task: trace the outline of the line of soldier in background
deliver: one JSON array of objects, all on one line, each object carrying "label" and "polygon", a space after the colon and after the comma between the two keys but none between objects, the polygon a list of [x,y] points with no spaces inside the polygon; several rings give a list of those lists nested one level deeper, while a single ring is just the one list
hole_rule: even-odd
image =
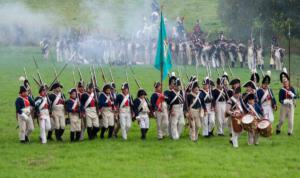
[{"label": "line of soldier in background", "polygon": [[[216,79],[216,86],[209,72],[202,82],[198,81],[197,76],[191,76],[188,83],[184,84],[182,79],[173,72],[169,77],[169,85],[167,90],[162,91],[162,86],[160,82],[154,82],[154,91],[149,100],[146,93],[135,76],[133,69],[131,68],[136,83],[139,88],[135,100],[132,95],[128,81],[127,68],[125,72],[127,77],[127,81],[121,85],[121,93],[116,93],[116,86],[111,74],[111,82],[107,81],[103,73],[104,86],[100,89],[97,83],[95,72],[91,67],[91,81],[85,86],[79,68],[80,80],[77,84],[74,78],[74,88],[69,90],[69,98],[66,98],[62,91],[63,87],[58,80],[59,73],[49,87],[40,79],[33,79],[39,86],[39,95],[33,99],[32,93],[27,77],[23,78],[24,84],[20,88],[19,95],[16,100],[16,109],[19,131],[19,138],[22,143],[29,143],[29,137],[34,128],[33,118],[37,117],[39,122],[41,143],[45,143],[49,140],[53,140],[52,135],[54,131],[56,141],[63,141],[62,137],[64,133],[66,124],[70,124],[70,139],[72,143],[84,139],[85,130],[89,140],[96,139],[99,131],[100,138],[104,139],[106,131],[109,138],[118,137],[119,128],[123,139],[126,141],[133,121],[137,120],[141,133],[141,139],[145,139],[150,125],[150,118],[155,117],[157,125],[157,136],[159,140],[169,137],[174,140],[180,139],[186,126],[188,127],[190,139],[194,141],[198,141],[201,127],[202,129],[202,136],[206,138],[214,137],[215,133],[219,136],[224,136],[224,130],[228,128],[231,136],[230,142],[234,147],[238,147],[238,138],[244,129],[248,134],[248,145],[257,144],[259,136],[270,137],[272,133],[272,124],[274,120],[273,110],[277,110],[277,106],[273,91],[270,87],[271,75],[269,71],[264,75],[260,87],[260,75],[254,70],[249,81],[242,85],[240,79],[231,74],[234,79],[229,80],[229,75],[225,72]],[[293,127],[296,92],[289,82],[289,77],[285,69],[280,75],[282,86],[279,92],[280,112],[280,118],[276,128],[276,134],[280,134],[284,120],[288,117],[288,135],[292,135]],[[243,87],[246,91],[241,94]]]}]

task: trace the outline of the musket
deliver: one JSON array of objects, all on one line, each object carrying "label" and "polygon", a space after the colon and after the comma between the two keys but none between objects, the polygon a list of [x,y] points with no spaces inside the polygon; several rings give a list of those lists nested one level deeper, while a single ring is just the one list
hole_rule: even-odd
[{"label": "musket", "polygon": [[28,79],[27,72],[26,73],[26,68],[24,66],[23,70],[24,70],[25,79]]},{"label": "musket", "polygon": [[141,88],[141,86],[135,75],[135,73],[132,67],[130,65],[130,68],[134,78],[134,80],[138,87]]},{"label": "musket", "polygon": [[221,76],[217,67],[216,68],[216,70],[219,78]]},{"label": "musket", "polygon": [[[55,76],[56,77],[57,76],[57,72],[55,66],[53,64],[53,68]],[[58,79],[57,77],[57,82],[59,82]]]},{"label": "musket", "polygon": [[109,69],[111,82],[114,82],[114,80],[112,72],[112,67],[110,63],[109,65]]},{"label": "musket", "polygon": [[50,89],[52,87],[55,82],[56,82],[58,78],[62,73],[65,69],[67,67],[68,63],[65,63],[65,64],[58,74],[57,74],[55,78],[51,83],[49,87]]},{"label": "musket", "polygon": [[231,76],[234,77],[232,70],[230,66],[231,65],[228,65]]},{"label": "musket", "polygon": [[33,76],[32,77],[33,79],[36,84],[40,87],[40,84],[37,79]]},{"label": "musket", "polygon": [[104,83],[108,83],[107,82],[104,72],[102,65],[100,63],[100,70],[102,78],[104,82]]},{"label": "musket", "polygon": [[72,72],[73,77],[73,81],[75,88],[76,86],[76,82],[74,70]]},{"label": "musket", "polygon": [[36,68],[39,81],[41,87],[43,84],[43,82],[39,71],[39,67],[34,56],[33,57],[33,58]]},{"label": "musket", "polygon": [[77,64],[77,68],[80,79],[81,82],[85,82],[83,80],[82,74],[78,65]]},{"label": "musket", "polygon": [[93,70],[91,70],[94,84],[95,84],[95,87],[98,86],[97,81],[95,69],[93,64],[91,69]]},{"label": "musket", "polygon": [[99,111],[98,100],[98,96],[96,90],[96,84],[94,79],[95,77],[91,66],[90,68],[91,78],[93,86],[94,92],[94,96],[96,108],[97,115],[99,115]]},{"label": "musket", "polygon": [[186,67],[184,67],[186,77],[189,82],[189,77],[187,73]]}]

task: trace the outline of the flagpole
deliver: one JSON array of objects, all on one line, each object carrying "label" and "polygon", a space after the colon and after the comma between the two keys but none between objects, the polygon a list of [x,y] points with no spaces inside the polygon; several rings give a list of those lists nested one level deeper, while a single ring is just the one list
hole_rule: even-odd
[{"label": "flagpole", "polygon": [[[163,60],[160,60],[160,72],[161,76],[160,74],[161,88],[161,93],[163,93]],[[161,23],[160,21],[160,39],[162,39],[162,21]],[[161,21],[163,20],[162,18],[163,6],[162,4],[161,6]],[[161,55],[163,55],[162,53]]]},{"label": "flagpole", "polygon": [[288,40],[288,58],[289,72],[288,70],[290,79],[291,81],[291,74],[290,71],[291,73],[290,59],[290,46],[291,36],[290,27],[290,23],[289,25]]}]

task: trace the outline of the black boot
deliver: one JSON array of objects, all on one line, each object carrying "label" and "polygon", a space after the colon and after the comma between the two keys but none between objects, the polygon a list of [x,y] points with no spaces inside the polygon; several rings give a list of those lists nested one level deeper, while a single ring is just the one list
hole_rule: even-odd
[{"label": "black boot", "polygon": [[235,68],[235,62],[233,60],[231,63],[231,67],[234,68]]},{"label": "black boot", "polygon": [[105,133],[107,128],[103,127],[102,126],[101,131],[100,138],[103,139],[104,139],[104,133]]},{"label": "black boot", "polygon": [[53,141],[52,135],[52,131],[48,131],[47,138],[48,141]]},{"label": "black boot", "polygon": [[75,141],[75,133],[74,132],[70,132],[70,141],[73,142]]},{"label": "black boot", "polygon": [[97,134],[99,130],[99,127],[93,127],[93,132],[92,130],[93,138],[97,138]]},{"label": "black boot", "polygon": [[141,131],[141,139],[144,140],[145,140],[145,129],[142,128]]},{"label": "black boot", "polygon": [[79,141],[80,139],[81,132],[79,131],[75,132],[76,135],[75,140],[75,141]]},{"label": "black boot", "polygon": [[113,133],[114,129],[114,126],[109,126],[108,130],[109,128],[108,134],[108,138],[112,138]]},{"label": "black boot", "polygon": [[87,131],[89,140],[92,140],[93,138],[92,127],[87,127]]},{"label": "black boot", "polygon": [[60,134],[60,129],[55,129],[55,133],[56,141],[60,141],[60,136],[59,138]]},{"label": "black boot", "polygon": [[243,62],[240,63],[240,68],[243,68]]},{"label": "black boot", "polygon": [[24,140],[20,140],[20,143],[25,144],[26,144],[26,141]]},{"label": "black boot", "polygon": [[59,133],[60,141],[63,141],[62,137],[64,132],[64,129],[60,129],[60,135]]},{"label": "black boot", "polygon": [[29,143],[29,139],[27,135],[25,137],[25,142],[28,143]]}]

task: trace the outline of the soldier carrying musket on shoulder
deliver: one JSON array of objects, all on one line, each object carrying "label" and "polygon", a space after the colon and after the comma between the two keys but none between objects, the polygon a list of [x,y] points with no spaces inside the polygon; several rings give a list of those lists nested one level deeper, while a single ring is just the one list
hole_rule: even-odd
[{"label": "soldier carrying musket on shoulder", "polygon": [[34,130],[34,126],[33,121],[31,115],[31,111],[35,106],[35,104],[33,100],[29,95],[28,97],[28,92],[25,86],[20,86],[19,95],[16,100],[15,103],[17,118],[19,130],[19,138],[21,143],[29,143],[29,137],[33,130]]}]

